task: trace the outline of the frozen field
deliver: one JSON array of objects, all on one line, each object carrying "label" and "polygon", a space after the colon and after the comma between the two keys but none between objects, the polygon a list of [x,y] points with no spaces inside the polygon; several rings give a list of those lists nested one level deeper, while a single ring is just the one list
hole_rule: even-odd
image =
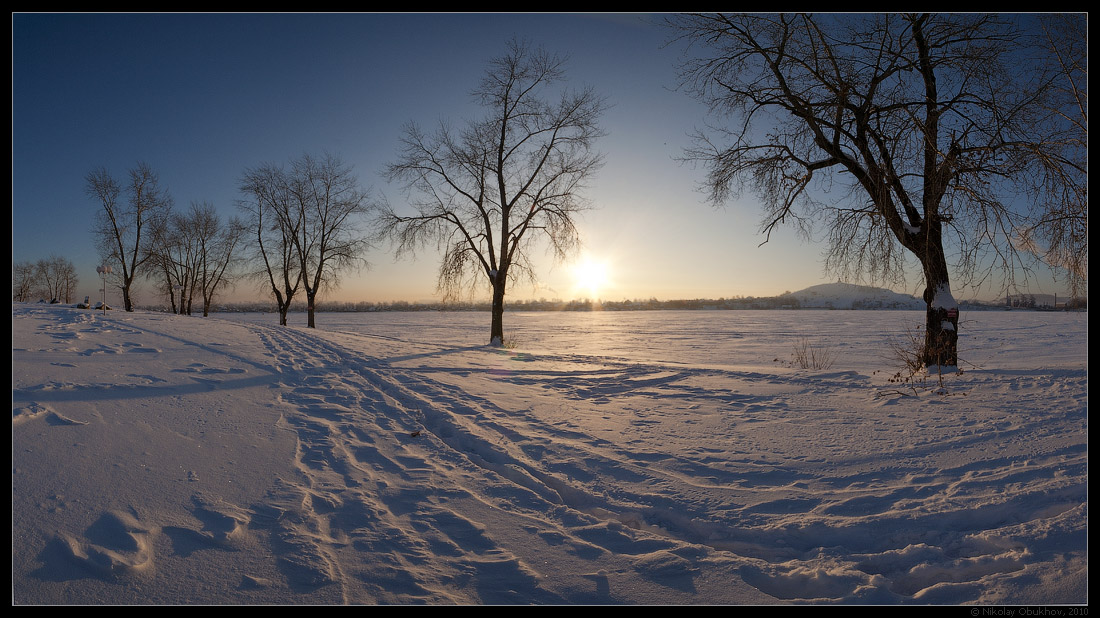
[{"label": "frozen field", "polygon": [[[13,601],[17,604],[76,603],[297,603],[1004,604],[1087,603],[1087,313],[964,312],[959,343],[964,372],[912,386],[889,381],[899,368],[888,344],[922,322],[919,311],[715,311],[504,315],[508,350],[488,348],[488,313],[318,314],[318,330],[278,327],[272,314],[229,314],[207,319],[148,313],[94,313],[56,306],[13,304]],[[792,352],[800,339],[829,348],[835,361],[828,370],[792,367]]]}]

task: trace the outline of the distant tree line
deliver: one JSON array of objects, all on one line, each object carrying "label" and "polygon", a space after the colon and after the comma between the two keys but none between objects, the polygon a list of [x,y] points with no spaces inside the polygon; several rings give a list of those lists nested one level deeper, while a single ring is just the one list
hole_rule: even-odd
[{"label": "distant tree line", "polygon": [[1073,310],[1082,310],[1087,309],[1087,299],[1079,297],[1063,298],[1047,296],[1041,300],[1033,294],[1006,295],[1004,306],[1016,309],[1029,309],[1052,310],[1060,309]]},{"label": "distant tree line", "polygon": [[[659,300],[655,298],[614,301],[595,301],[587,299],[562,300],[558,299],[518,300],[509,303],[508,311],[518,312],[529,311],[564,312],[577,311],[633,311],[678,310],[798,309],[802,307],[796,297],[745,297],[710,299],[687,299]],[[415,302],[403,301],[375,302],[366,301],[352,302],[328,302],[321,310],[327,312],[412,312],[425,311],[486,312],[494,310],[492,301],[478,301]],[[279,308],[263,302],[239,302],[222,305],[216,310],[227,312],[260,312],[279,311]],[[305,303],[296,301],[287,309],[292,312],[307,311]]]},{"label": "distant tree line", "polygon": [[33,263],[28,261],[13,263],[13,301],[26,302],[38,299],[61,303],[72,303],[78,282],[75,265],[65,257],[52,256]]},{"label": "distant tree line", "polygon": [[[712,299],[627,299],[616,301],[541,299],[516,300],[509,303],[507,310],[511,312],[654,311],[687,310],[823,310],[831,307],[805,306],[796,298],[787,294],[778,296],[766,297],[741,296]],[[402,301],[336,301],[325,303],[317,311],[339,313],[376,312],[491,312],[493,307],[490,300],[477,301],[418,302]],[[221,304],[213,309],[219,312],[278,312],[278,308],[269,302],[258,301]],[[912,308],[874,299],[853,301],[851,308],[855,310],[913,310]],[[960,301],[960,307],[968,311],[1004,310],[1002,302]],[[1067,310],[1082,310],[1087,308],[1087,298],[1072,298],[1058,306]],[[288,312],[300,313],[308,310],[304,301],[296,301],[287,308]],[[1038,304],[1031,307],[1010,303],[1009,307],[1030,308],[1041,308]],[[159,310],[164,307],[151,306],[146,309]]]}]

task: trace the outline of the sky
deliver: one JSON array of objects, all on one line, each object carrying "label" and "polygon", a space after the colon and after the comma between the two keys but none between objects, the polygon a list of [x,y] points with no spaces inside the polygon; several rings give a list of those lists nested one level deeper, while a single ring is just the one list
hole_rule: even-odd
[{"label": "sky", "polygon": [[[410,121],[429,127],[442,120],[458,125],[480,115],[470,96],[489,60],[504,53],[508,39],[518,38],[570,58],[565,70],[571,86],[592,86],[611,106],[600,123],[607,135],[596,144],[606,161],[584,195],[595,208],[579,220],[583,247],[571,261],[555,262],[548,253],[536,264],[539,283],[512,286],[508,298],[677,299],[775,295],[834,280],[822,270],[823,244],[783,228],[762,245],[759,208],[750,194],[716,209],[698,189],[705,171],[681,161],[692,132],[708,123],[707,108],[676,88],[680,51],[657,16],[638,14],[269,14],[12,14],[12,263],[60,255],[75,263],[80,279],[80,295],[98,297],[97,254],[90,230],[98,205],[85,195],[85,175],[102,166],[121,178],[140,161],[153,168],[181,211],[194,202],[211,201],[225,219],[235,214],[242,171],[266,163],[284,164],[304,154],[334,154],[353,167],[363,187],[397,207],[407,198],[399,185],[387,183],[382,170],[396,159],[402,128]],[[369,268],[347,274],[327,299],[345,301],[436,301],[438,254],[431,248],[397,261],[392,247],[381,243],[368,253]],[[224,297],[228,300],[261,299],[266,293],[249,283],[240,283]],[[920,294],[915,275],[895,291]],[[156,301],[147,284],[138,295],[139,303]],[[1031,291],[1062,292],[1049,284]]]}]

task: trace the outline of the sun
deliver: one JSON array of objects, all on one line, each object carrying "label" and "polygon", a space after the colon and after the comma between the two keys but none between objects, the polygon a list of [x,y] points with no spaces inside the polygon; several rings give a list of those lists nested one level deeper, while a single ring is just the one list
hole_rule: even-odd
[{"label": "sun", "polygon": [[586,257],[573,266],[574,288],[577,294],[585,295],[590,299],[599,299],[601,292],[609,285],[609,268],[607,263],[590,257]]}]

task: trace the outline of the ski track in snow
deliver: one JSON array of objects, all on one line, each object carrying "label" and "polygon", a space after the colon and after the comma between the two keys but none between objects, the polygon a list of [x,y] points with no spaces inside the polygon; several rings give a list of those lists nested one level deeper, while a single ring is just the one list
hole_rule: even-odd
[{"label": "ski track in snow", "polygon": [[[107,509],[84,535],[58,534],[57,550],[106,581],[137,577],[153,569],[157,539],[166,535],[195,545],[240,552],[265,538],[291,593],[343,603],[508,603],[703,602],[992,603],[1013,600],[1013,585],[1040,587],[1063,571],[1074,575],[1087,565],[1087,370],[971,370],[938,388],[899,389],[857,370],[788,371],[631,361],[619,355],[525,353],[414,342],[396,338],[240,323],[261,342],[267,358],[220,366],[206,360],[171,370],[202,388],[218,388],[226,380],[275,380],[280,423],[294,437],[293,475],[279,479],[259,502],[241,504],[195,492],[185,517]],[[104,318],[121,338],[85,341],[103,330],[83,312],[38,328],[52,343],[41,352],[61,358],[134,353],[156,356],[148,331]],[[13,430],[41,421],[78,428],[87,422],[56,413],[54,392],[168,388],[159,374],[134,372],[124,385],[46,382],[13,389]],[[388,358],[371,346],[382,338],[410,352]],[[245,587],[268,588],[271,580],[245,574]],[[630,596],[639,582],[658,587],[656,592]]]},{"label": "ski track in snow", "polygon": [[[836,457],[826,474],[816,462],[760,461],[752,448],[737,466],[721,454],[640,452],[569,427],[569,423],[550,423],[527,410],[504,410],[486,398],[429,378],[434,372],[382,367],[375,360],[299,332],[265,329],[267,344],[277,357],[296,359],[283,375],[300,375],[304,383],[285,398],[305,414],[296,426],[303,444],[303,468],[314,491],[318,487],[365,496],[345,487],[357,485],[364,464],[400,474],[406,482],[411,469],[421,474],[413,480],[435,487],[433,481],[454,476],[452,467],[471,466],[506,481],[506,503],[540,513],[562,506],[590,517],[646,531],[656,540],[670,539],[735,554],[746,582],[779,599],[918,598],[934,588],[976,582],[984,577],[1023,570],[1031,558],[1027,546],[989,531],[1053,518],[1085,502],[1086,449],[1068,448],[1037,457],[1000,457],[968,465],[966,470],[928,468],[926,463],[867,472],[857,457]],[[863,385],[859,374],[838,372],[808,377],[797,395],[754,396],[693,385],[693,377],[737,383],[742,392],[757,392],[757,383],[780,388],[791,381],[764,374],[669,368],[611,361],[606,368],[585,371],[508,370],[508,381],[596,405],[624,395],[647,400],[710,402],[743,411],[737,420],[744,423],[784,423],[817,394]],[[1012,423],[1008,421],[923,440],[895,452],[902,462],[979,445],[1033,441],[1044,434],[1042,417]],[[373,426],[400,438],[422,431],[420,441],[399,438],[397,452],[380,452],[377,445],[355,439],[355,426]],[[729,505],[720,513],[706,512],[706,493],[728,496],[742,486],[749,488],[755,504]],[[592,541],[584,531],[567,527],[553,532],[580,546]],[[410,454],[429,434],[442,444],[429,455]],[[660,409],[639,415],[634,424],[662,424]],[[418,512],[427,522],[438,522],[435,509],[418,499]],[[499,506],[500,485],[473,499]],[[441,451],[461,460],[436,473]],[[996,496],[1013,484],[1029,489],[1002,501]],[[366,424],[346,417],[359,410],[374,410]],[[460,533],[485,528],[462,518]],[[343,478],[325,483],[321,470],[338,472]],[[428,523],[431,534],[448,537],[448,531]],[[406,556],[410,547],[386,547]],[[577,358],[539,359],[569,363]]]},{"label": "ski track in snow", "polygon": [[[380,371],[371,360],[293,330],[261,329],[261,339],[277,359],[288,389],[282,399],[292,410],[286,421],[298,434],[297,464],[305,479],[303,486],[283,488],[291,494],[278,497],[279,508],[294,514],[282,517],[283,539],[291,550],[286,560],[303,568],[310,583],[333,581],[345,587],[345,601],[357,601],[350,589],[360,587],[382,602],[439,601],[549,603],[586,599],[567,599],[539,586],[537,574],[499,538],[501,525],[527,531],[579,555],[599,555],[609,550],[599,547],[605,536],[622,545],[632,542],[617,526],[573,512],[566,518],[580,520],[590,532],[588,540],[567,533],[559,524],[547,529],[545,516],[561,512],[566,501],[530,462],[509,452],[500,426],[491,419],[503,413],[489,403],[404,372]],[[527,590],[497,590],[496,582],[529,581]],[[650,553],[647,544],[634,553]]]}]

